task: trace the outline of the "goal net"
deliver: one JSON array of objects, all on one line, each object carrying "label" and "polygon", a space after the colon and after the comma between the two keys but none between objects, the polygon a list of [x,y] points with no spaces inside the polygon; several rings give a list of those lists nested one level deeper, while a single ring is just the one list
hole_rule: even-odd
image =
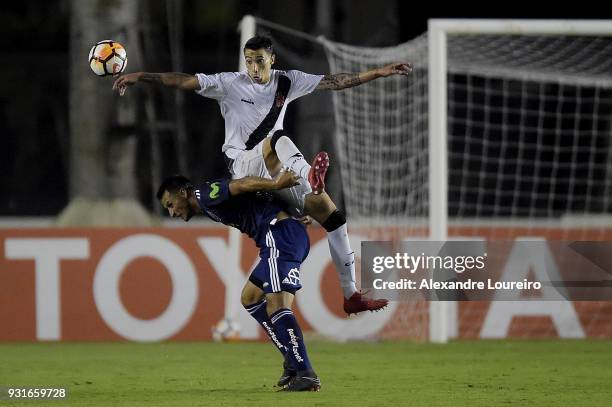
[{"label": "goal net", "polygon": [[384,235],[409,233],[413,235],[427,236],[427,225],[429,201],[428,197],[427,78],[427,42],[422,37],[408,43],[388,48],[365,48],[324,41],[330,66],[330,72],[361,72],[399,61],[412,61],[414,68],[410,77],[394,76],[341,91],[333,93],[336,128],[337,151],[340,163],[346,211],[352,221],[371,228],[385,226],[380,231],[383,237],[399,237]]},{"label": "goal net", "polygon": [[[576,31],[576,25],[564,22],[539,24],[488,21],[484,24],[463,21],[463,25],[447,27],[437,49],[430,49],[431,32],[404,44],[388,48],[364,48],[324,41],[331,72],[359,72],[397,61],[411,61],[415,68],[410,78],[395,76],[333,94],[338,152],[341,163],[345,204],[348,217],[373,230],[386,230],[392,237],[402,239],[410,236],[459,237],[507,240],[530,236],[558,240],[612,240],[612,36],[612,22],[597,30]],[[391,336],[401,336],[407,321],[449,325],[447,336],[478,337],[488,304],[467,303],[449,304],[442,322],[432,320],[431,307],[427,318],[417,314],[413,320],[404,312],[386,332]],[[609,318],[587,335],[611,336],[610,303],[574,303],[575,307],[586,326],[594,318]],[[535,324],[540,331],[530,332],[528,327],[510,328],[520,336],[540,335],[555,334],[553,324]],[[430,52],[445,62],[443,72],[430,71]],[[428,225],[447,216],[443,233],[436,236]],[[430,92],[437,85],[443,104],[432,102]],[[442,144],[431,144],[441,123]],[[434,199],[441,196],[446,200],[441,204]]]},{"label": "goal net", "polygon": [[[532,228],[536,226],[600,226],[609,221],[612,193],[611,131],[612,87],[612,40],[606,37],[510,35],[473,35],[448,36],[448,81],[447,94],[448,212],[451,228],[471,224],[488,225],[508,230],[508,225]],[[333,93],[337,135],[346,208],[351,218],[375,222],[392,219],[394,224],[407,222],[411,228],[428,218],[428,66],[427,35],[392,48],[375,49],[325,42],[332,72],[353,72],[367,70],[395,61],[412,61],[415,70],[410,78],[396,76],[339,92]],[[602,237],[604,229],[596,227],[597,233],[590,238]],[[512,237],[501,233],[497,237]]]}]

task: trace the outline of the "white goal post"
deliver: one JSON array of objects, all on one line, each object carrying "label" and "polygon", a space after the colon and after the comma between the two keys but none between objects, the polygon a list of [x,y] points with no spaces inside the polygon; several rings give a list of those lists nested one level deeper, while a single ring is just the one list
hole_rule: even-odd
[{"label": "white goal post", "polygon": [[[428,24],[428,70],[429,74],[428,89],[429,163],[429,169],[430,239],[435,240],[446,240],[448,231],[448,184],[449,180],[448,167],[448,105],[447,90],[448,66],[447,62],[448,50],[448,36],[458,34],[499,35],[517,35],[608,36],[612,36],[612,20],[508,20],[486,19],[429,19]],[[444,343],[450,338],[457,336],[457,322],[459,317],[456,303],[431,301],[430,306],[430,341]]]},{"label": "white goal post", "polygon": [[429,73],[429,138],[430,142],[429,155],[430,162],[438,164],[429,166],[430,210],[434,216],[430,216],[430,237],[434,240],[446,240],[448,227],[447,205],[448,201],[447,192],[447,182],[448,178],[447,167],[447,136],[448,132],[447,121],[447,38],[448,34],[509,34],[532,35],[581,35],[612,36],[612,20],[499,20],[477,19],[430,19],[428,23]]}]

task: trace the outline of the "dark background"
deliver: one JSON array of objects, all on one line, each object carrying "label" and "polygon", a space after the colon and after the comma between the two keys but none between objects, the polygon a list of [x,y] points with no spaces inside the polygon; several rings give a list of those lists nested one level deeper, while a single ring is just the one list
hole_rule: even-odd
[{"label": "dark background", "polygon": [[[43,2],[4,2],[0,16],[1,37],[0,130],[2,141],[0,149],[0,187],[4,197],[0,202],[0,216],[56,216],[69,203],[70,137],[68,102],[68,71],[70,29],[69,0],[51,0]],[[207,1],[185,0],[183,4],[184,16],[184,71],[188,73],[230,71],[237,69],[239,40],[238,23],[245,14],[251,14],[314,35],[323,34],[335,41],[364,46],[387,46],[410,40],[426,31],[427,19],[435,17],[492,18],[608,18],[611,14],[600,7],[589,7],[588,3],[547,6],[541,5],[495,2],[484,4],[457,2],[450,4],[421,4],[399,0],[367,1],[363,0],[319,1]],[[188,157],[184,157],[191,178],[220,176],[224,169],[220,147],[223,141],[223,123],[216,102],[188,93],[185,107],[189,145]],[[298,55],[284,54],[281,35],[277,68],[299,68],[310,73],[328,73],[325,58],[319,46],[294,38],[284,37]],[[165,0],[145,1],[156,27],[151,33],[151,40],[159,42],[159,55],[147,55],[152,64],[145,69],[151,71],[169,71],[166,8]],[[144,132],[140,135],[137,162],[138,196],[145,207],[151,208],[150,161],[148,155],[147,138]],[[299,122],[316,118],[327,128],[333,124],[333,113],[321,114],[300,101],[290,105],[286,119],[287,129],[299,133]],[[318,149],[325,148],[333,152],[333,140],[320,134],[308,135],[296,135],[296,143],[308,156]],[[341,185],[332,171],[332,186],[338,201]],[[164,164],[163,173],[177,171],[171,159]],[[100,86],[111,86],[112,78],[100,78]],[[329,19],[329,25],[318,18],[323,8]],[[331,109],[331,99],[327,96],[325,107]],[[171,149],[172,139],[161,139]]]}]

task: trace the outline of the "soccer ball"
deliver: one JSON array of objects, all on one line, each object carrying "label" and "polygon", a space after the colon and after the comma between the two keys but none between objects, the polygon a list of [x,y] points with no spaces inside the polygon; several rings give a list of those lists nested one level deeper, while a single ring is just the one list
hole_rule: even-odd
[{"label": "soccer ball", "polygon": [[224,318],[211,328],[213,340],[216,342],[234,342],[240,340],[240,327],[238,323],[228,318]]},{"label": "soccer ball", "polygon": [[94,45],[89,52],[89,61],[90,67],[96,75],[100,76],[115,75],[123,72],[127,64],[127,56],[125,48],[118,42],[110,40],[103,40]]}]

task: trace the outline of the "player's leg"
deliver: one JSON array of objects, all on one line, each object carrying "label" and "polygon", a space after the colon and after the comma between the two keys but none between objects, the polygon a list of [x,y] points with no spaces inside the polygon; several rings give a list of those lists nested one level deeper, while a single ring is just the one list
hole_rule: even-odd
[{"label": "player's leg", "polygon": [[326,172],[329,165],[329,159],[326,152],[320,152],[314,159],[312,166],[306,161],[299,150],[283,130],[275,131],[273,136],[262,141],[262,151],[266,167],[271,175],[274,176],[279,172],[282,167],[287,168],[291,170],[303,179],[308,181],[309,185],[314,193],[317,194],[323,191],[325,187],[324,181]]},{"label": "player's leg", "polygon": [[263,281],[256,276],[270,276],[269,264],[267,260],[261,260],[253,271],[243,289],[241,296],[241,302],[247,311],[262,327],[272,342],[281,353],[284,359],[283,364],[283,371],[276,386],[283,387],[296,377],[297,370],[293,365],[287,353],[287,349],[279,340],[267,311],[267,303],[264,289],[270,290],[271,285],[269,281]]},{"label": "player's leg", "polygon": [[[325,192],[314,194],[309,191],[301,191],[296,188],[292,191],[282,191],[281,199],[288,201],[291,207],[301,206],[302,212],[312,217],[326,229],[330,251],[338,275],[345,300],[349,299],[358,291],[355,284],[354,252],[351,248],[348,237],[345,218]],[[265,140],[262,144],[262,151],[267,169],[273,175],[282,167],[288,167],[288,163],[299,164],[301,168],[307,168],[301,172],[310,173],[311,168],[304,160],[298,149],[288,137],[281,131],[276,131],[272,137]],[[324,179],[327,166],[315,171],[318,179]],[[299,197],[295,191],[304,193]],[[303,163],[299,163],[298,157]]]},{"label": "player's leg", "polygon": [[[351,249],[346,226],[346,218],[337,208],[329,196],[323,190],[316,194],[309,191],[302,196],[291,196],[292,191],[285,191],[281,197],[293,201],[303,202],[303,212],[317,221],[326,229],[331,256],[336,268],[345,300],[349,299],[358,292],[355,283],[354,251]],[[310,178],[316,179],[318,184],[324,186],[324,180],[328,165],[328,158],[325,152],[325,165],[317,168],[317,159],[321,158],[321,152],[316,156],[312,167],[306,163],[302,155],[290,139],[281,131],[276,131],[272,137],[265,140],[262,144],[262,151],[268,171],[273,175],[279,170],[281,165],[288,168],[292,165],[299,165],[300,170]],[[302,175],[302,179],[307,178]],[[297,206],[294,202],[293,206]]]},{"label": "player's leg", "polygon": [[312,368],[306,349],[301,330],[291,310],[294,294],[301,286],[299,268],[309,251],[309,240],[304,226],[294,219],[288,218],[271,225],[265,236],[265,243],[261,241],[260,264],[253,270],[250,281],[261,281],[261,287],[266,296],[266,310],[279,342],[287,348],[287,358],[294,369],[293,377],[286,389],[294,391],[303,390],[316,390],[320,389],[320,383]]},{"label": "player's leg", "polygon": [[343,213],[339,211],[331,199],[323,190],[325,177],[329,164],[329,160],[326,153],[320,153],[315,157],[312,167],[308,165],[297,148],[286,134],[281,131],[276,131],[272,137],[262,141],[262,152],[266,166],[269,172],[274,176],[283,167],[293,168],[294,172],[308,173],[309,183],[321,189],[315,193],[302,189],[300,186],[281,191],[280,197],[293,208],[297,208],[302,213],[309,215],[322,225],[326,229],[330,251],[344,296],[344,309],[347,314],[378,310],[386,306],[389,301],[382,299],[377,300],[365,299],[356,287],[355,277],[354,252],[351,247],[347,231],[346,219]]},{"label": "player's leg", "polygon": [[281,344],[277,337],[267,312],[267,303],[264,290],[260,287],[264,284],[252,274],[243,288],[241,295],[241,303],[247,311],[260,325],[264,330],[271,341],[281,353],[285,357],[287,350],[284,345]]},{"label": "player's leg", "polygon": [[320,381],[313,369],[309,358],[301,329],[291,309],[294,297],[292,293],[284,291],[266,294],[268,314],[280,339],[288,349],[287,356],[297,368],[296,376],[287,386],[284,390],[289,391],[316,391],[320,390]]},{"label": "player's leg", "polygon": [[345,216],[336,206],[327,193],[323,192],[319,194],[310,194],[305,197],[305,212],[319,222],[326,231],[331,255],[337,271],[344,296],[344,311],[348,314],[378,310],[385,307],[389,301],[385,299],[367,299],[357,290],[355,282],[355,257],[349,241]]},{"label": "player's leg", "polygon": [[327,193],[323,192],[319,194],[308,194],[305,198],[304,212],[320,223],[326,231],[331,256],[336,268],[345,299],[351,298],[352,295],[357,292],[355,277],[355,257],[349,241],[346,224],[346,219],[341,211],[339,211]]},{"label": "player's leg", "polygon": [[302,178],[307,180],[309,172],[311,167],[302,154],[292,141],[283,130],[279,130],[274,133],[272,137],[266,138],[262,143],[262,153],[268,170],[273,177],[282,167],[289,169]]}]

